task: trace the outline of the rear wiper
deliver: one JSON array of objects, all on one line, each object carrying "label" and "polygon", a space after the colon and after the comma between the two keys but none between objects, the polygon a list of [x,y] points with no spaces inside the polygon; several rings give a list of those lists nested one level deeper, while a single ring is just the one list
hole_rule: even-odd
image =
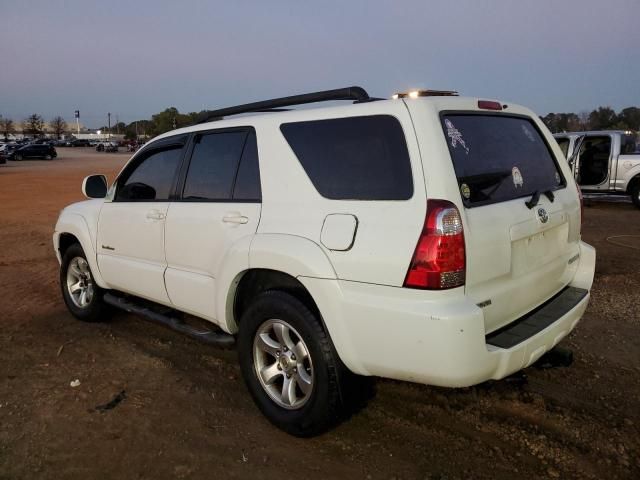
[{"label": "rear wiper", "polygon": [[[530,200],[526,201],[525,200],[525,205],[530,209],[531,209],[537,205],[539,201],[541,193],[539,190],[535,190]],[[542,192],[552,203],[554,201],[555,197],[552,191],[551,190],[547,190]]]}]

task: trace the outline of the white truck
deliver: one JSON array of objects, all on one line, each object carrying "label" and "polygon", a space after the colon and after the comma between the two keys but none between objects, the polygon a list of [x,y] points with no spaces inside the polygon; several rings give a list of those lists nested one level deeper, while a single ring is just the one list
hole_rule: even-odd
[{"label": "white truck", "polygon": [[[521,106],[427,90],[399,94],[388,100],[372,98],[359,86],[263,101],[214,111],[204,123],[162,134],[137,151],[109,188],[103,175],[86,177],[82,189],[89,200],[68,206],[60,214],[53,237],[64,301],[73,316],[86,321],[104,320],[110,307],[120,307],[215,345],[236,345],[244,380],[259,409],[278,427],[297,436],[317,435],[344,418],[358,394],[362,378],[376,376],[448,387],[462,387],[507,376],[534,363],[573,330],[586,310],[595,267],[595,249],[581,241],[581,206],[577,185],[556,141],[534,113]],[[283,107],[334,100],[350,101],[349,105],[282,111]],[[195,327],[184,313],[210,322],[209,330]]]},{"label": "white truck", "polygon": [[571,132],[553,134],[566,157],[570,162],[570,167],[583,193],[595,196],[602,195],[627,195],[631,198],[636,207],[640,208],[640,140],[634,131],[613,130],[597,131]]}]

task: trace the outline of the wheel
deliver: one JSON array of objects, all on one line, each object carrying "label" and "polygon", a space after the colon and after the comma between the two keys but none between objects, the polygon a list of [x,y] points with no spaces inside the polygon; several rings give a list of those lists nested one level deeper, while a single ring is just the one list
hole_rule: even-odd
[{"label": "wheel", "polygon": [[53,159],[52,155],[49,154],[45,156],[45,160],[51,160]]},{"label": "wheel", "polygon": [[60,270],[60,282],[64,301],[69,311],[79,320],[91,322],[103,319],[108,310],[107,305],[102,301],[103,290],[95,284],[89,265],[82,247],[77,243],[70,246],[66,251],[63,257]]},{"label": "wheel", "polygon": [[14,157],[16,161],[20,161],[23,160],[23,156],[20,154],[16,154],[15,157]]},{"label": "wheel", "polygon": [[636,181],[631,187],[630,190],[631,198],[633,202],[636,207],[640,208],[640,181]]},{"label": "wheel", "polygon": [[341,363],[328,335],[317,317],[306,305],[290,294],[273,290],[258,295],[242,316],[239,327],[238,342],[239,361],[245,382],[255,402],[264,415],[277,427],[295,436],[307,437],[322,433],[341,420],[346,410],[340,382],[351,375]]}]

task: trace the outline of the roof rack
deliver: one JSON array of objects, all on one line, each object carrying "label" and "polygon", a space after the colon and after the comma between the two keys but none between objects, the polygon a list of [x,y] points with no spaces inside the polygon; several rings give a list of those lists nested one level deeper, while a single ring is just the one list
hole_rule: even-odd
[{"label": "roof rack", "polygon": [[327,101],[344,100],[352,100],[356,103],[361,103],[378,100],[380,99],[370,97],[366,91],[362,87],[356,86],[316,92],[285,97],[245,104],[206,112],[197,123],[204,123],[209,121],[220,120],[225,117],[244,113],[257,112],[282,111],[281,107],[286,107]]}]

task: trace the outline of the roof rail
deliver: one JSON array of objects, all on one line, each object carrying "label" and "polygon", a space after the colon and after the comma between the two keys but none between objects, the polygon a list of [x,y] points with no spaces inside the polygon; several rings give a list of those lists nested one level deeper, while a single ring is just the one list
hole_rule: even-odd
[{"label": "roof rail", "polygon": [[227,116],[252,112],[281,111],[280,108],[285,107],[326,101],[345,100],[352,100],[356,103],[362,103],[379,99],[370,97],[362,87],[356,86],[344,88],[315,92],[285,97],[251,103],[214,110],[205,112],[201,118],[197,123],[203,123],[215,120],[220,120]]}]

